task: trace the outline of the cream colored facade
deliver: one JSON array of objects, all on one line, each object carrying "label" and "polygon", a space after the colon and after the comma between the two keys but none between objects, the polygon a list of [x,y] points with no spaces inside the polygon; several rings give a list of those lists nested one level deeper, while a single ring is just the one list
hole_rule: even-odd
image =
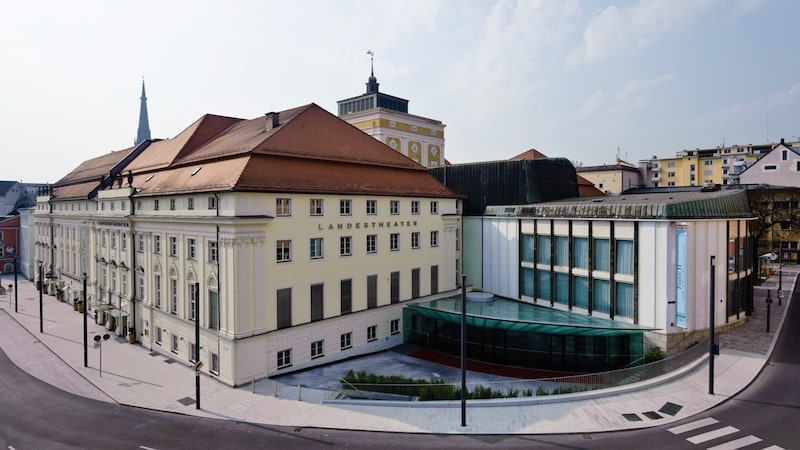
[{"label": "cream colored facade", "polygon": [[385,108],[375,108],[349,114],[341,118],[352,125],[420,164],[427,167],[435,167],[443,165],[445,160],[444,150],[445,146],[444,131],[445,125],[439,121],[396,111]]},{"label": "cream colored facade", "polygon": [[[228,192],[137,198],[131,187],[100,190],[95,200],[62,201],[50,196],[38,196],[34,218],[36,237],[36,258],[53,277],[46,288],[65,292],[65,302],[80,299],[82,272],[87,274],[89,308],[121,337],[133,328],[138,343],[188,364],[194,360],[194,318],[199,314],[202,370],[234,387],[257,379],[388,348],[402,342],[402,308],[407,302],[445,295],[457,288],[458,234],[460,219],[456,198],[437,198]],[[290,317],[281,317],[278,296],[290,292]],[[343,283],[351,285],[351,312],[343,311]],[[321,294],[322,316],[314,316],[312,291]],[[369,279],[374,281],[373,304],[368,297]],[[368,236],[375,236],[375,249],[367,249]],[[311,254],[316,238],[322,254]],[[312,205],[321,205],[321,214],[312,213]],[[288,258],[279,251],[289,242]]]}]

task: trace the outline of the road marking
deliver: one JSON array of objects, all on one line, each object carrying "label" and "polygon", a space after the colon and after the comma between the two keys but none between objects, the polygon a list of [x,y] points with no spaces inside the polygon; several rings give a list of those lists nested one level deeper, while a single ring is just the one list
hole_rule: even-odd
[{"label": "road marking", "polygon": [[721,437],[738,432],[740,430],[731,426],[728,426],[721,428],[704,433],[703,433],[686,439],[690,442],[694,444],[698,444],[704,442]]},{"label": "road marking", "polygon": [[718,423],[716,419],[710,417],[703,419],[699,420],[682,425],[671,428],[666,430],[674,434],[680,434],[710,425]]},{"label": "road marking", "polygon": [[763,440],[753,435],[749,435],[742,438],[715,446],[706,450],[735,450],[761,441]]},{"label": "road marking", "polygon": [[784,448],[776,445],[773,445],[764,449],[762,450],[785,450]]},{"label": "road marking", "polygon": [[156,449],[145,446],[139,446],[140,449],[145,450],[156,450]]}]

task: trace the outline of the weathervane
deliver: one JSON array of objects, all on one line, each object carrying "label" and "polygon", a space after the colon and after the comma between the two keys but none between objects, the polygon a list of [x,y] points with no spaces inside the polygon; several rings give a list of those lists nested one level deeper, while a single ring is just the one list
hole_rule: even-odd
[{"label": "weathervane", "polygon": [[374,75],[374,52],[371,50],[367,50],[366,54],[370,55],[371,65],[371,75],[375,76]]}]

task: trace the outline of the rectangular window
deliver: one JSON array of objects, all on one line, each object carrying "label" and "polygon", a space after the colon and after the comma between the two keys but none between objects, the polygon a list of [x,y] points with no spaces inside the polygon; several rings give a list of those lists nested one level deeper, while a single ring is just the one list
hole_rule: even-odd
[{"label": "rectangular window", "polygon": [[276,216],[291,216],[291,198],[276,198]]},{"label": "rectangular window", "polygon": [[522,294],[528,297],[535,298],[535,273],[534,269],[528,268],[522,268]]},{"label": "rectangular window", "polygon": [[377,338],[377,328],[376,324],[371,326],[367,327],[367,341],[375,341]]},{"label": "rectangular window", "polygon": [[390,332],[392,335],[400,333],[399,328],[399,319],[394,319],[390,321]]},{"label": "rectangular window", "polygon": [[534,262],[534,236],[529,234],[522,234],[522,261],[531,263]]},{"label": "rectangular window", "polygon": [[155,340],[156,344],[161,345],[162,341],[162,328],[158,327],[156,327],[156,333]]},{"label": "rectangular window", "polygon": [[341,315],[348,314],[352,312],[352,279],[345,279],[340,281],[340,307]]},{"label": "rectangular window", "polygon": [[188,199],[188,210],[194,210],[194,198],[190,197]]},{"label": "rectangular window", "polygon": [[192,238],[188,238],[190,239],[187,239],[187,258],[192,260],[196,259],[196,239]]},{"label": "rectangular window", "polygon": [[286,350],[281,350],[277,352],[277,369],[285,368],[291,366],[292,362],[292,349],[284,349]]},{"label": "rectangular window", "polygon": [[633,318],[634,314],[633,289],[633,285],[628,283],[622,283],[616,282],[615,309],[615,315]]},{"label": "rectangular window", "polygon": [[277,329],[289,328],[292,324],[292,304],[291,287],[277,290]]},{"label": "rectangular window", "polygon": [[319,340],[311,343],[310,354],[312,359],[318,358],[324,356],[324,340]]},{"label": "rectangular window", "polygon": [[780,230],[783,231],[791,231],[792,228],[791,223],[792,222],[781,222],[780,225]]},{"label": "rectangular window", "polygon": [[395,251],[399,250],[399,233],[391,233],[390,236],[390,249],[391,251]]},{"label": "rectangular window", "polygon": [[196,320],[196,315],[198,295],[199,295],[198,286],[196,283],[191,283],[188,285],[189,297],[189,320],[192,321]]},{"label": "rectangular window", "polygon": [[593,310],[602,313],[610,314],[610,302],[609,281],[601,279],[593,279]]},{"label": "rectangular window", "polygon": [[573,279],[573,305],[579,308],[588,309],[588,277],[574,276]]},{"label": "rectangular window", "polygon": [[352,347],[352,334],[353,333],[349,332],[340,335],[340,349],[343,350],[348,349]]},{"label": "rectangular window", "polygon": [[537,298],[539,299],[548,301],[551,300],[551,275],[549,270],[536,270],[537,277],[536,281],[537,291]]},{"label": "rectangular window", "polygon": [[704,164],[705,166],[709,166],[713,165],[713,160],[704,160]]},{"label": "rectangular window", "polygon": [[208,312],[206,316],[208,318],[207,323],[208,328],[212,330],[219,330],[219,293],[215,290],[208,290]]},{"label": "rectangular window", "polygon": [[352,236],[341,236],[340,239],[340,256],[350,256],[352,253]]},{"label": "rectangular window", "polygon": [[420,214],[420,201],[416,200],[415,200],[411,202],[411,213],[412,215],[416,215]]},{"label": "rectangular window", "polygon": [[319,259],[323,257],[323,238],[311,238],[309,242],[310,242],[309,251],[309,255],[311,259]]},{"label": "rectangular window", "polygon": [[157,274],[154,276],[155,304],[156,308],[161,308],[162,304],[161,285],[161,276]]},{"label": "rectangular window", "polygon": [[310,199],[310,207],[309,214],[312,216],[319,216],[323,215],[323,199]]},{"label": "rectangular window", "polygon": [[430,269],[430,283],[431,295],[438,294],[438,284],[439,280],[438,271],[438,265],[433,265]]},{"label": "rectangular window", "polygon": [[399,213],[399,201],[397,200],[391,200],[390,203],[390,214],[393,215],[398,215]]},{"label": "rectangular window", "polygon": [[348,216],[352,215],[352,201],[348,199],[344,199],[340,200],[340,215],[344,216]]},{"label": "rectangular window", "polygon": [[558,304],[564,305],[568,305],[569,297],[570,278],[569,274],[565,273],[555,273],[555,293],[554,302]]},{"label": "rectangular window", "polygon": [[438,243],[439,239],[438,231],[431,231],[430,234],[430,246],[433,247],[438,247]]},{"label": "rectangular window", "polygon": [[390,272],[390,301],[392,304],[399,303],[400,299],[400,271]]},{"label": "rectangular window", "polygon": [[377,251],[377,235],[373,234],[366,236],[366,252],[369,253],[376,253]]},{"label": "rectangular window", "polygon": [[412,281],[411,285],[412,289],[412,298],[420,298],[420,268],[412,268]]},{"label": "rectangular window", "polygon": [[178,335],[174,334],[171,334],[171,349],[172,353],[177,354],[178,354],[179,344],[179,339]]},{"label": "rectangular window", "polygon": [[777,165],[765,165],[764,168],[765,171],[776,171],[777,169]]},{"label": "rectangular window", "polygon": [[592,259],[593,261],[593,270],[606,271],[606,272],[610,270],[610,255],[609,250],[610,248],[609,239],[596,238],[592,241],[594,246]]},{"label": "rectangular window", "polygon": [[418,232],[412,232],[411,237],[411,248],[416,249],[420,248],[420,233]]},{"label": "rectangular window", "polygon": [[367,275],[367,309],[377,308],[377,275]]},{"label": "rectangular window", "polygon": [[120,242],[121,246],[121,250],[126,251],[127,249],[127,234],[122,232]]},{"label": "rectangular window", "polygon": [[438,214],[438,201],[431,201],[430,204],[430,213],[433,214]]},{"label": "rectangular window", "polygon": [[537,246],[536,250],[537,254],[537,263],[551,265],[551,239],[549,235],[538,235],[537,238]]},{"label": "rectangular window", "polygon": [[276,243],[276,261],[280,263],[281,262],[287,262],[291,261],[291,240],[278,240]]},{"label": "rectangular window", "polygon": [[209,197],[208,198],[207,205],[208,203],[207,209],[212,210],[216,210],[217,208],[217,198],[213,196]]},{"label": "rectangular window", "polygon": [[138,233],[137,236],[137,252],[141,252],[140,253],[144,251],[144,236],[142,233]]},{"label": "rectangular window", "polygon": [[160,200],[156,199],[154,201],[154,210],[157,211],[160,209],[159,201]]},{"label": "rectangular window", "polygon": [[569,267],[569,238],[565,236],[556,236],[555,241],[555,265],[558,266]]},{"label": "rectangular window", "polygon": [[110,236],[111,238],[111,243],[110,247],[113,249],[117,248],[116,247],[116,232],[111,232]]},{"label": "rectangular window", "polygon": [[377,200],[367,200],[366,203],[366,214],[369,215],[376,215],[377,213]]},{"label": "rectangular window", "polygon": [[174,279],[170,279],[170,314],[177,314],[178,298],[178,288],[177,279],[172,278]]},{"label": "rectangular window", "polygon": [[189,343],[188,350],[188,360],[193,363],[197,363],[197,359],[196,346],[194,342],[190,341]]},{"label": "rectangular window", "polygon": [[161,253],[161,236],[159,235],[154,235],[154,253],[159,254]]},{"label": "rectangular window", "polygon": [[220,366],[219,363],[219,355],[216,353],[211,353],[211,368],[210,370],[212,374],[219,375]]},{"label": "rectangular window", "polygon": [[177,237],[172,236],[169,238],[170,244],[170,256],[177,256],[178,252],[177,247]]},{"label": "rectangular window", "polygon": [[310,294],[311,296],[311,322],[318,321],[324,319],[324,293],[323,284],[315,284],[311,286],[311,290]]},{"label": "rectangular window", "polygon": [[634,260],[633,241],[629,240],[618,240],[616,243],[616,272],[622,274],[628,274],[632,275],[634,272],[634,266],[633,262]]},{"label": "rectangular window", "polygon": [[209,262],[217,262],[218,260],[218,250],[217,241],[209,241],[208,244],[208,248]]},{"label": "rectangular window", "polygon": [[174,199],[170,199],[169,202],[170,206],[169,207],[170,210],[176,210],[176,200]]},{"label": "rectangular window", "polygon": [[138,277],[137,278],[137,286],[138,296],[139,300],[144,300],[145,298],[145,291],[144,278],[140,276]]}]

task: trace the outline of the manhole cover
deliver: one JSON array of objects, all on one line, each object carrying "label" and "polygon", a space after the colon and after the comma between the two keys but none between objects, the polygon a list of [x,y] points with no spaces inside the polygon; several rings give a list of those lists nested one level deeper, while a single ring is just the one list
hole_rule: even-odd
[{"label": "manhole cover", "polygon": [[682,406],[670,402],[666,402],[659,410],[659,412],[672,416],[673,416],[682,409]]}]

